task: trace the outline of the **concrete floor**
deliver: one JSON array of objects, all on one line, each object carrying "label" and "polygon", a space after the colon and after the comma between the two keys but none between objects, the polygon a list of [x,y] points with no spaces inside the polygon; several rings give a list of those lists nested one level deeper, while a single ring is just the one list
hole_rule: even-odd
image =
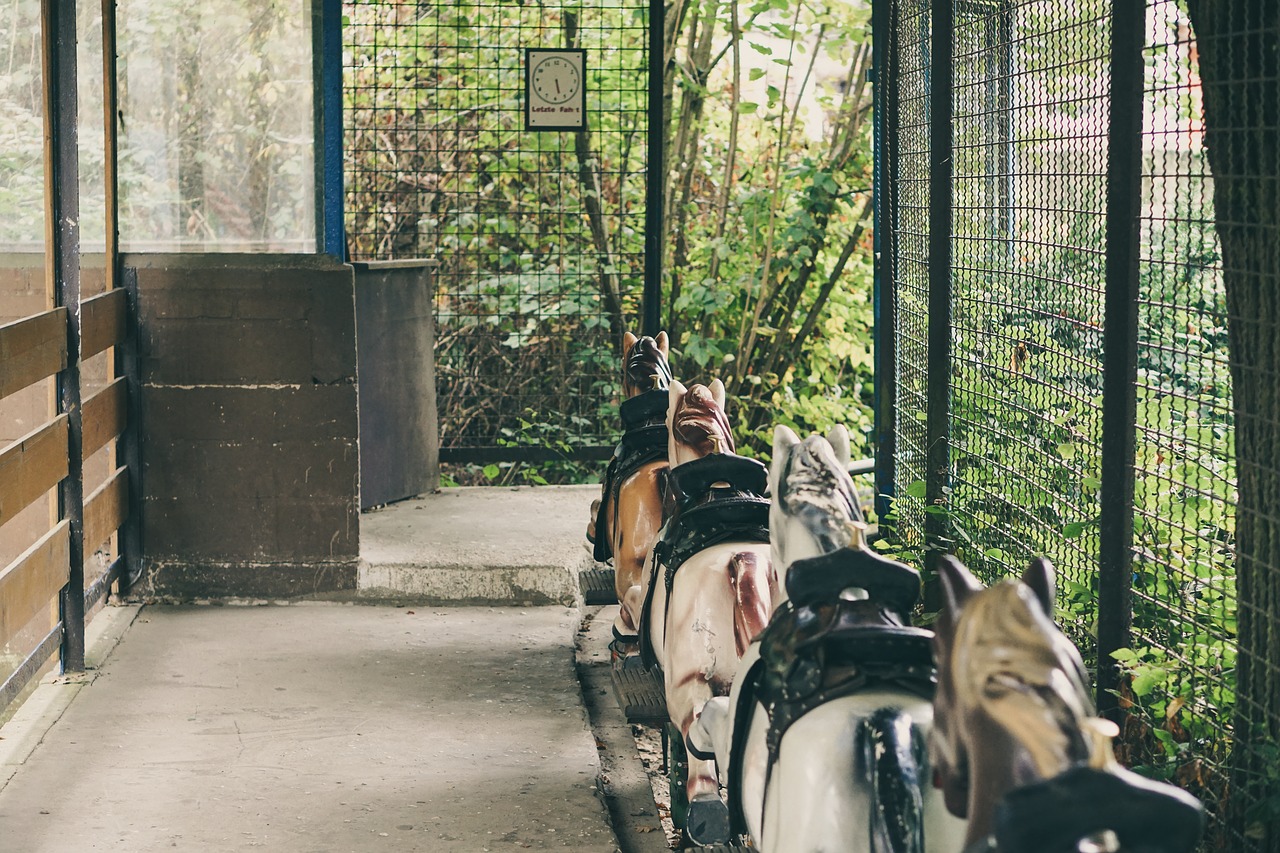
[{"label": "concrete floor", "polygon": [[[362,516],[364,599],[470,602],[471,607],[320,602],[265,606],[109,607],[89,626],[88,674],[78,679],[47,679],[0,731],[0,853],[41,853],[268,850],[280,853],[564,850],[640,853],[662,843],[651,801],[625,793],[647,784],[618,711],[601,729],[603,642],[584,659],[600,741],[592,733],[575,664],[575,637],[582,611],[559,604],[534,607],[520,604],[572,601],[592,490],[449,490]],[[630,822],[620,849],[601,788],[616,816]],[[473,606],[478,599],[517,606]]]}]

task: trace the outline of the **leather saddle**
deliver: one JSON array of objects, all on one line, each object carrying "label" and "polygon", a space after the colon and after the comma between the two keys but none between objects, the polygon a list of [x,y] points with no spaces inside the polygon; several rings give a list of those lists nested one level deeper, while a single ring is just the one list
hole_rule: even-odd
[{"label": "leather saddle", "polygon": [[884,603],[887,607],[903,617],[909,616],[921,594],[921,580],[918,570],[864,548],[844,548],[825,555],[796,561],[788,568],[785,583],[789,598],[798,606],[834,601],[844,589],[855,587],[867,590],[870,597]]},{"label": "leather saddle", "polygon": [[1001,853],[1076,853],[1082,840],[1110,830],[1119,839],[1121,853],[1189,853],[1196,848],[1205,829],[1205,809],[1195,797],[1171,785],[1151,780],[1128,771],[1114,772],[1078,766],[1048,780],[1018,788],[1008,793],[997,806],[995,817],[995,850]]}]

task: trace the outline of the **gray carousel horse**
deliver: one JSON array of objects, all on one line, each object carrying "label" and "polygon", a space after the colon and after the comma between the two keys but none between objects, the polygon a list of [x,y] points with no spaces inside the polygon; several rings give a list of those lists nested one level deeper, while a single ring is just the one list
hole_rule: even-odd
[{"label": "gray carousel horse", "polygon": [[1008,580],[987,589],[955,558],[945,555],[938,564],[946,603],[935,625],[938,678],[930,750],[947,806],[953,814],[968,817],[965,853],[1188,853],[1195,848],[1204,829],[1204,811],[1198,800],[1175,787],[1146,779],[1118,766],[1111,747],[1115,724],[1095,717],[1078,649],[1056,628],[1050,616],[1054,599],[1053,569],[1046,559],[1033,560],[1020,581]]},{"label": "gray carousel horse", "polygon": [[708,700],[690,736],[690,752],[714,756],[729,797],[734,831],[748,835],[755,847],[767,853],[959,851],[965,825],[947,813],[941,794],[932,788],[925,744],[931,727],[934,674],[929,631],[910,626],[910,615],[920,591],[920,577],[914,569],[869,551],[863,539],[862,518],[848,473],[848,434],[840,427],[827,439],[814,435],[801,442],[789,428],[779,426],[775,431],[770,480],[772,495],[770,522],[775,564],[784,571],[786,593],[765,630],[744,656],[730,697]]}]

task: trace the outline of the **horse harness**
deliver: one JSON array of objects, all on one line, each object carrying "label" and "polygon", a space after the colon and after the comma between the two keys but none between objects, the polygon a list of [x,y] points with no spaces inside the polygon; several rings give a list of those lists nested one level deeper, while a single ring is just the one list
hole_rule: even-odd
[{"label": "horse harness", "polygon": [[[932,631],[903,625],[866,624],[866,609],[878,602],[844,600],[836,595],[823,602],[788,600],[780,606],[758,639],[760,657],[743,676],[737,705],[732,711],[736,720],[745,722],[757,701],[764,707],[769,723],[766,738],[768,755],[765,790],[780,753],[781,741],[791,725],[812,710],[828,702],[875,688],[898,688],[931,702],[937,681],[931,646]],[[747,832],[741,797],[741,773],[750,725],[739,724],[734,727],[729,763],[731,778],[729,784],[731,825],[735,833]],[[862,556],[844,548],[834,553],[793,563],[788,572],[829,574],[832,566],[860,560]],[[885,608],[909,614],[910,606],[898,611],[899,602],[890,602]],[[869,591],[876,587],[864,582]],[[899,583],[902,592],[907,584]]]},{"label": "horse harness", "polygon": [[[593,558],[599,562],[605,562],[613,557],[611,539],[617,522],[618,494],[623,482],[643,466],[656,461],[666,461],[668,454],[668,433],[666,423],[669,395],[667,389],[655,389],[623,401],[619,408],[624,432],[608,464],[602,489],[603,499],[597,511],[596,526],[596,538],[593,544]],[[613,507],[614,516],[611,524],[606,526],[608,507]],[[605,530],[610,532],[609,536],[604,535]]]},{"label": "horse harness", "polygon": [[[653,572],[664,569],[663,583],[669,600],[677,571],[688,559],[708,548],[725,542],[769,543],[768,517],[770,502],[767,496],[767,468],[756,460],[731,454],[714,453],[671,468],[670,486],[676,507],[653,550]],[[641,660],[648,667],[656,666],[657,659],[648,630],[643,626],[640,631]],[[651,577],[641,614],[644,622],[649,618],[657,577]]]}]

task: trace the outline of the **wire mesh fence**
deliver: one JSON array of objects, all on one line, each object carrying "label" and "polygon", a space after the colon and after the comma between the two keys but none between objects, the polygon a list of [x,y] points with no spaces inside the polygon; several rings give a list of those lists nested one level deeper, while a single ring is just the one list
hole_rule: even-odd
[{"label": "wire mesh fence", "polygon": [[[647,70],[645,2],[598,0],[568,6],[460,0],[430,4],[396,0],[373,0],[344,6],[348,239],[352,259],[375,260],[427,257],[436,259],[437,374],[442,461],[577,458],[610,444],[616,412],[617,341],[625,324],[633,323],[642,284]],[[587,131],[534,132],[524,129],[525,49],[585,48]]]},{"label": "wire mesh fence", "polygon": [[[1032,555],[1048,555],[1059,570],[1058,618],[1100,678],[1099,703],[1124,720],[1117,753],[1129,765],[1181,785],[1202,798],[1212,818],[1205,850],[1280,850],[1280,714],[1271,685],[1279,682],[1272,601],[1236,595],[1246,567],[1258,589],[1274,589],[1276,573],[1237,553],[1237,450],[1243,435],[1235,422],[1229,328],[1245,321],[1229,312],[1224,278],[1232,274],[1217,230],[1233,216],[1215,207],[1198,40],[1192,26],[1197,0],[1148,0],[1137,74],[1120,76],[1118,5],[1098,0],[895,0],[882,20],[893,39],[881,54],[881,187],[883,313],[882,388],[890,389],[892,436],[879,466],[889,472],[898,534],[907,546],[955,550],[988,583],[1021,570]],[[1214,13],[1215,41],[1275,46],[1277,16],[1250,2]],[[1249,84],[1277,87],[1274,51],[1241,49],[1219,67],[1241,66],[1242,83],[1221,96],[1236,118],[1250,116],[1240,91]],[[927,192],[930,132],[939,120],[950,121],[950,200]],[[1257,129],[1232,126],[1219,139],[1231,139],[1244,175],[1266,161]],[[1131,201],[1138,212],[1129,231],[1137,261],[1130,273],[1117,267],[1110,240]],[[945,226],[950,259],[943,288],[928,283],[929,240]],[[1117,106],[1125,97],[1142,103],[1142,120],[1128,140],[1117,129]],[[1277,239],[1272,210],[1243,208],[1253,238]],[[1132,534],[1102,514],[1108,488],[1132,513]],[[945,376],[945,421],[934,423],[927,391],[940,370]],[[1115,293],[1136,293],[1136,335],[1117,319]],[[952,68],[934,67],[929,50],[940,26],[949,37]],[[1133,199],[1123,199],[1125,144],[1142,168]],[[949,115],[930,114],[931,85],[950,79]],[[1118,536],[1124,563],[1107,577],[1107,535]],[[1263,265],[1247,273],[1274,293],[1277,269]],[[1099,625],[1117,618],[1128,640],[1115,644]],[[947,447],[945,466],[925,465],[928,448]],[[1257,173],[1253,182],[1274,192],[1274,177]],[[1247,615],[1255,627],[1247,646],[1242,625]],[[1110,450],[1130,446],[1119,466]],[[931,333],[943,323],[947,348]],[[1274,136],[1275,115],[1259,125]],[[1117,386],[1103,380],[1129,370]]]}]

